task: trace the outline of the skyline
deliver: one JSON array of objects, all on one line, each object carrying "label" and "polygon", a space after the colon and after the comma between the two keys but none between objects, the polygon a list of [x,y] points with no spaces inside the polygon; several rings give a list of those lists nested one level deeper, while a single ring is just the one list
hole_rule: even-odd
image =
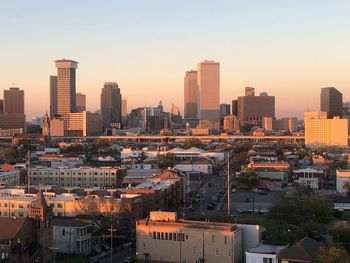
[{"label": "skyline", "polygon": [[[276,116],[301,116],[305,110],[320,110],[320,88],[334,86],[344,94],[344,102],[350,100],[350,73],[346,65],[350,60],[349,41],[346,25],[350,24],[347,14],[350,9],[350,3],[339,1],[335,5],[326,1],[290,1],[282,3],[275,1],[251,1],[251,6],[243,1],[213,3],[201,0],[201,5],[183,2],[171,3],[167,1],[140,1],[138,6],[128,3],[114,3],[110,1],[96,4],[91,1],[82,1],[47,4],[43,1],[38,1],[34,4],[19,1],[3,4],[0,13],[3,21],[0,25],[2,32],[2,55],[0,89],[6,89],[13,85],[25,90],[25,99],[27,119],[36,116],[42,116],[49,107],[49,76],[55,74],[54,60],[65,58],[79,61],[77,73],[77,91],[86,94],[88,110],[93,111],[100,108],[98,99],[104,82],[116,81],[128,103],[128,110],[140,106],[156,106],[161,99],[167,111],[172,103],[179,105],[183,116],[183,80],[185,72],[196,68],[197,63],[207,59],[220,62],[220,103],[227,103],[244,94],[244,87],[249,86],[255,87],[257,93],[265,91],[276,97]],[[78,19],[75,12],[80,12]],[[25,39],[26,47],[22,44]]]}]

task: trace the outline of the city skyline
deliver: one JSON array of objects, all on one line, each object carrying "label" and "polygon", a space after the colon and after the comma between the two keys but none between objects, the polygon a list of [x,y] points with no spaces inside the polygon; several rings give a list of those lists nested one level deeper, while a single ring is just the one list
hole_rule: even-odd
[{"label": "city skyline", "polygon": [[[301,116],[305,110],[319,110],[319,90],[324,87],[335,87],[344,94],[344,102],[350,100],[348,71],[346,65],[350,58],[349,46],[350,40],[347,36],[347,26],[350,22],[347,15],[350,5],[347,1],[338,1],[337,5],[324,1],[290,1],[282,3],[278,1],[255,1],[249,4],[242,1],[212,3],[204,0],[198,5],[183,3],[156,2],[140,1],[138,6],[127,3],[97,3],[76,1],[70,5],[70,10],[65,12],[65,19],[58,19],[61,10],[65,9],[65,4],[40,5],[40,13],[36,7],[41,3],[33,4],[23,2],[20,9],[16,8],[17,2],[3,4],[0,13],[5,22],[1,25],[3,41],[0,86],[2,90],[15,85],[25,90],[27,119],[36,116],[42,116],[49,107],[49,91],[48,76],[56,74],[52,62],[61,58],[73,59],[80,62],[77,74],[77,90],[87,95],[87,111],[99,110],[99,88],[107,81],[117,81],[128,100],[128,109],[150,105],[155,106],[160,99],[164,102],[165,109],[169,110],[173,102],[180,107],[183,116],[183,77],[186,71],[195,69],[198,62],[208,59],[220,62],[220,103],[229,103],[244,93],[244,87],[251,86],[276,97],[276,116]],[[82,11],[78,21],[75,15],[76,10]],[[204,13],[210,13],[210,17],[200,16]],[[26,46],[20,43],[26,38]]]}]

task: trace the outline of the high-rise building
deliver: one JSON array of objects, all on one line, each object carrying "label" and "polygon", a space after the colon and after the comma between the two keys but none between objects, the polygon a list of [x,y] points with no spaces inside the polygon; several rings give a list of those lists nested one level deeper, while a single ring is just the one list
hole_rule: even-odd
[{"label": "high-rise building", "polygon": [[122,96],[119,88],[117,82],[106,82],[102,90],[101,97],[101,106],[102,124],[103,128],[107,128],[112,126],[115,127],[120,127],[122,120]]},{"label": "high-rise building", "polygon": [[336,88],[332,87],[328,87],[326,88],[322,88],[321,90],[320,103],[320,110],[324,112],[327,112],[327,117],[330,118],[337,116],[341,117],[343,112],[342,111],[343,97],[342,93],[337,90]]},{"label": "high-rise building", "polygon": [[192,71],[187,71],[185,76],[184,79],[184,117],[187,118],[192,118],[194,119],[198,118],[199,112],[199,89],[197,80],[198,76],[197,75],[197,71],[191,70]]},{"label": "high-rise building", "polygon": [[335,117],[332,119],[326,119],[326,112],[320,113],[319,114],[315,113],[306,112],[304,116],[305,134],[305,143],[308,147],[315,148],[329,146],[348,147],[348,119],[340,119],[339,117]]},{"label": "high-rise building", "polygon": [[198,83],[200,95],[200,120],[208,120],[213,123],[213,129],[218,129],[220,122],[220,65],[218,62],[210,61],[205,61],[198,64]]},{"label": "high-rise building", "polygon": [[7,90],[4,90],[4,112],[9,113],[19,113],[23,114],[24,112],[24,91],[16,87],[12,87]]},{"label": "high-rise building", "polygon": [[232,108],[231,106],[232,110],[232,115],[237,116],[238,116],[238,100],[232,100]]},{"label": "high-rise building", "polygon": [[[242,96],[238,97],[238,114],[239,120],[243,126],[246,125],[256,125],[261,124],[263,117],[270,117],[275,118],[275,96],[268,96],[266,93],[262,96],[255,96],[253,91],[252,93],[252,88],[246,88],[245,94],[248,94],[248,96]],[[246,90],[249,89],[249,92]]]},{"label": "high-rise building", "polygon": [[73,112],[76,112],[76,71],[78,63],[77,61],[63,59],[55,61],[56,66],[57,70],[57,114],[61,115]]},{"label": "high-rise building", "polygon": [[223,117],[225,116],[230,115],[231,109],[230,104],[220,104],[220,117],[224,118]]},{"label": "high-rise building", "polygon": [[50,116],[52,117],[56,115],[57,115],[57,76],[50,76]]},{"label": "high-rise building", "polygon": [[[87,136],[100,135],[102,130],[101,121],[101,115],[97,113],[92,113],[84,111],[84,112],[64,114],[63,116],[64,126],[64,131],[66,136]],[[58,129],[60,124],[61,123],[57,122],[58,127],[55,127]]]},{"label": "high-rise building", "polygon": [[0,113],[4,112],[3,111],[3,101],[4,100],[0,99]]},{"label": "high-rise building", "polygon": [[223,127],[224,131],[230,133],[239,131],[239,122],[237,116],[233,115],[226,115],[223,120]]},{"label": "high-rise building", "polygon": [[22,133],[24,131],[26,118],[24,112],[24,91],[18,88],[12,87],[9,89],[4,91],[3,110],[0,114],[0,129],[22,129]]},{"label": "high-rise building", "polygon": [[122,100],[122,117],[126,117],[128,113],[127,108],[127,100],[128,99],[124,98]]},{"label": "high-rise building", "polygon": [[81,112],[86,111],[86,95],[81,93],[76,93],[76,112]]}]

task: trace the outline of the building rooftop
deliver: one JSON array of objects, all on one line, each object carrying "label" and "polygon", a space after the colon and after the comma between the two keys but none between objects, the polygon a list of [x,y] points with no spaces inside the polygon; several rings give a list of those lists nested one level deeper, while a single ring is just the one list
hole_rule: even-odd
[{"label": "building rooftop", "polygon": [[15,238],[18,232],[22,226],[26,219],[25,218],[5,217],[0,217],[0,224],[1,228],[0,235],[0,240],[9,240]]},{"label": "building rooftop", "polygon": [[64,217],[55,217],[53,220],[53,225],[56,226],[62,226],[79,227],[84,227],[92,225],[88,223],[81,220],[75,219],[76,218]]},{"label": "building rooftop", "polygon": [[278,253],[285,248],[287,247],[285,246],[276,246],[261,244],[259,244],[259,245],[247,251],[247,252],[251,253],[266,254],[276,254]]}]

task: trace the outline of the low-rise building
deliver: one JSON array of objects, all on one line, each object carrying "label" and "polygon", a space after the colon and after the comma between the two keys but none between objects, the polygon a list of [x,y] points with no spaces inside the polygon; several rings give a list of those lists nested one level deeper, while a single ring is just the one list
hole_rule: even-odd
[{"label": "low-rise building", "polygon": [[201,158],[196,158],[198,159],[186,160],[182,160],[175,164],[174,168],[180,171],[181,172],[190,173],[195,172],[199,172],[206,175],[212,175],[213,171],[213,165],[211,161],[207,159]]},{"label": "low-rise building", "polygon": [[279,263],[279,255],[283,249],[284,249],[288,246],[276,246],[260,244],[259,245],[245,252],[246,259],[245,263]]},{"label": "low-rise building", "polygon": [[0,171],[0,186],[12,186],[19,185],[20,183],[20,175],[21,171],[19,170],[9,170],[7,171]]},{"label": "low-rise building", "polygon": [[323,246],[323,242],[316,241],[308,237],[305,237],[290,247],[283,250],[280,254],[280,262],[283,263],[293,263],[298,262],[309,263],[314,262],[315,258],[318,254],[319,249]]},{"label": "low-rise building", "polygon": [[349,185],[350,187],[350,170],[337,170],[336,173],[336,190],[340,193],[345,195],[348,191],[347,185]]},{"label": "low-rise building", "polygon": [[97,187],[118,186],[121,184],[127,170],[113,167],[92,167],[84,166],[82,167],[75,168],[61,167],[54,168],[42,167],[33,167],[28,170],[29,180],[31,185],[49,185],[59,187]]},{"label": "low-rise building", "polygon": [[303,186],[309,187],[314,190],[318,190],[319,189],[319,185],[323,180],[323,170],[309,167],[308,168],[302,169],[294,169],[293,172],[293,177],[294,181]]},{"label": "low-rise building", "polygon": [[63,217],[56,217],[53,221],[53,236],[55,251],[57,253],[66,254],[73,255],[71,254],[80,255],[84,255],[86,256],[90,254],[92,249],[92,242],[91,229],[92,225],[83,221],[72,218]]}]

